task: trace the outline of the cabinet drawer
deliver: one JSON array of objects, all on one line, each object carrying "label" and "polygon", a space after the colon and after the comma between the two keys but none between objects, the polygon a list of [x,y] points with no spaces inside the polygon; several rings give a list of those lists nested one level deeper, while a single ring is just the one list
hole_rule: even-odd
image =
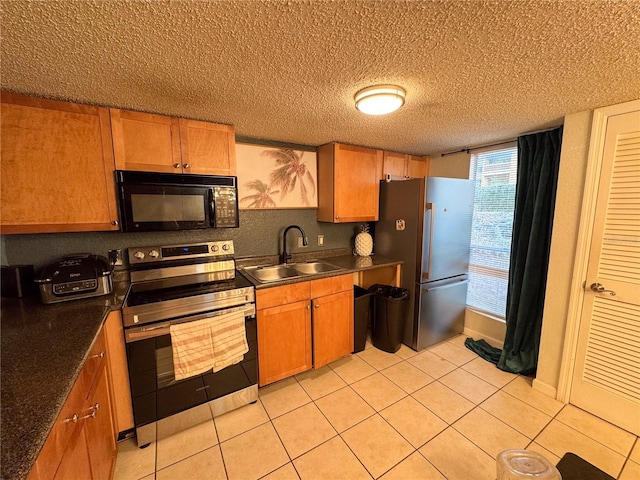
[{"label": "cabinet drawer", "polygon": [[310,299],[310,282],[300,282],[294,284],[257,290],[256,293],[256,307],[258,310]]},{"label": "cabinet drawer", "polygon": [[343,275],[315,280],[311,282],[311,298],[316,298],[344,291],[353,290],[353,277],[350,273],[346,275]]}]

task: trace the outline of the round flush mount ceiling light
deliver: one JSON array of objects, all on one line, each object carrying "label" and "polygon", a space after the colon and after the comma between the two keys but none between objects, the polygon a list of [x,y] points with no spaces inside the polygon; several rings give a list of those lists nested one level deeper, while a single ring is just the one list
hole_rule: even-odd
[{"label": "round flush mount ceiling light", "polygon": [[403,88],[393,85],[379,85],[366,88],[358,92],[355,96],[355,105],[357,109],[363,113],[371,115],[382,115],[390,113],[398,109],[404,104],[406,92]]}]

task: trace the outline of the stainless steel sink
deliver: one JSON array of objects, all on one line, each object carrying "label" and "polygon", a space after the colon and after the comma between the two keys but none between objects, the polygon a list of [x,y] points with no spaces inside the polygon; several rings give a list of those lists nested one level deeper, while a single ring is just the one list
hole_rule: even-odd
[{"label": "stainless steel sink", "polygon": [[244,267],[244,271],[256,280],[260,282],[271,282],[300,276],[301,273],[288,267],[285,265],[272,265],[270,266],[266,266]]},{"label": "stainless steel sink", "polygon": [[324,262],[318,261],[309,261],[309,262],[290,264],[289,263],[289,267],[295,269],[295,270],[307,275],[323,273],[335,271],[342,270],[342,267],[338,267]]},{"label": "stainless steel sink", "polygon": [[342,270],[344,268],[320,261],[315,260],[307,262],[286,264],[259,266],[254,266],[244,267],[243,270],[248,276],[260,283],[276,282],[297,277],[306,276]]}]

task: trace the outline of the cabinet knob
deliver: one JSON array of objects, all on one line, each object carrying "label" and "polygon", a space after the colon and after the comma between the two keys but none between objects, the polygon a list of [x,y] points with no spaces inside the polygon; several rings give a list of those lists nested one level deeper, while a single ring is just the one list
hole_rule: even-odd
[{"label": "cabinet knob", "polygon": [[103,358],[105,354],[104,350],[103,352],[102,350],[101,352],[90,357],[93,358]]},{"label": "cabinet knob", "polygon": [[181,168],[181,164],[177,163],[176,163],[172,165],[175,166],[173,167],[177,169]]},{"label": "cabinet knob", "polygon": [[95,409],[92,409],[91,413],[88,414],[80,418],[83,419],[95,418],[97,413]]},{"label": "cabinet knob", "polygon": [[64,420],[64,423],[77,423],[79,418],[78,414],[74,412],[73,416]]},{"label": "cabinet knob", "polygon": [[307,305],[306,309],[307,307],[307,310],[310,310],[311,306],[310,308],[310,305]]},{"label": "cabinet knob", "polygon": [[317,303],[316,302],[315,307],[316,309],[320,307],[321,306]]},{"label": "cabinet knob", "polygon": [[340,217],[339,216],[335,216],[335,219],[339,219]]},{"label": "cabinet knob", "polygon": [[115,226],[119,225],[119,221],[118,220],[114,220],[110,223]]},{"label": "cabinet knob", "polygon": [[183,163],[183,168],[187,169],[190,168],[190,164],[189,163],[185,163],[184,165]]}]

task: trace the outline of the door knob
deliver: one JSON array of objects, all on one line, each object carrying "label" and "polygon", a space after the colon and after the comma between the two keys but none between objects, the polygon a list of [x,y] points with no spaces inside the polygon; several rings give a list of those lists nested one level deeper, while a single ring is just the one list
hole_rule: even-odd
[{"label": "door knob", "polygon": [[591,290],[597,293],[609,293],[611,297],[616,295],[615,291],[605,289],[604,285],[600,283],[593,283],[589,286]]}]

